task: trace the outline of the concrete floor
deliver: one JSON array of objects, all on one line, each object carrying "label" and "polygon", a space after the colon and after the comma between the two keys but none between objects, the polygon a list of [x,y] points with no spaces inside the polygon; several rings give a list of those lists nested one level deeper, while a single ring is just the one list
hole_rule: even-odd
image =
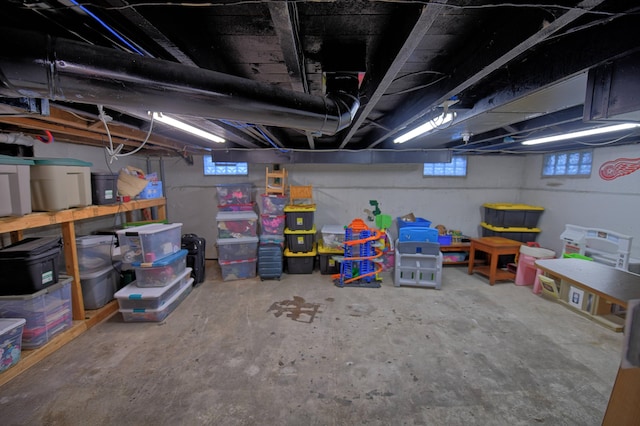
[{"label": "concrete floor", "polygon": [[483,276],[468,276],[464,267],[445,267],[442,290],[393,286],[389,274],[383,275],[382,289],[335,288],[327,275],[283,275],[281,281],[246,280],[222,282],[215,261],[208,262],[208,280],[200,286],[162,323],[123,323],[119,313],[75,339],[54,354],[0,388],[0,422],[4,425],[487,425],[600,425],[620,361],[622,335],[611,331],[563,307],[533,294],[530,288],[503,282],[491,287]]}]

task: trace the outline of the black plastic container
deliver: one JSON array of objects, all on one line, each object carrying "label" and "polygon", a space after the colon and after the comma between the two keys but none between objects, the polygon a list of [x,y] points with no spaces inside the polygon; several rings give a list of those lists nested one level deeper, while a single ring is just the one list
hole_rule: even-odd
[{"label": "black plastic container", "polygon": [[15,295],[30,294],[41,290],[58,282],[59,276],[59,265],[62,255],[62,242],[60,237],[43,237],[41,238],[28,238],[0,250],[0,295]]},{"label": "black plastic container", "polygon": [[107,172],[92,172],[91,175],[92,197],[92,204],[97,205],[105,205],[117,203],[117,183],[118,175]]}]

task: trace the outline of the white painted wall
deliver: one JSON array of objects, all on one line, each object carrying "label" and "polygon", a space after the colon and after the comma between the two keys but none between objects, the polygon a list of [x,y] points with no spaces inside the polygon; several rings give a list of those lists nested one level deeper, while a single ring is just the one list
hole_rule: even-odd
[{"label": "white painted wall", "polygon": [[[523,183],[525,157],[511,157],[488,156],[469,158],[468,176],[464,178],[423,178],[422,166],[417,164],[373,165],[302,164],[284,165],[289,175],[289,183],[295,185],[312,185],[314,198],[317,206],[314,218],[318,232],[324,224],[347,224],[355,218],[366,219],[365,209],[373,210],[369,200],[377,200],[382,213],[390,215],[394,218],[410,213],[451,229],[459,229],[468,235],[478,236],[481,217],[481,204],[488,202],[516,202],[520,195],[519,188]],[[193,166],[188,166],[182,158],[165,160],[166,191],[168,199],[168,214],[171,221],[182,222],[184,231],[197,233],[207,239],[207,258],[216,258],[215,243],[217,236],[215,217],[217,213],[216,184],[239,182],[251,182],[254,187],[253,199],[258,200],[260,194],[264,192],[266,164],[250,164],[248,177],[225,177],[203,176],[203,157],[195,157]]]},{"label": "white painted wall", "polygon": [[539,224],[541,231],[538,241],[542,246],[550,248],[559,253],[563,247],[559,236],[568,224],[606,229],[633,237],[632,257],[640,258],[640,171],[610,181],[602,180],[597,172],[603,163],[621,158],[640,159],[640,148],[637,144],[622,147],[608,148],[599,148],[594,150],[594,161],[591,178],[541,178],[542,155],[527,156],[525,175],[520,196],[518,202],[546,207]]},{"label": "white painted wall", "polygon": [[[305,164],[283,165],[289,173],[289,183],[296,185],[313,185],[316,204],[315,222],[318,230],[325,224],[347,224],[354,218],[366,218],[365,208],[372,210],[368,200],[377,200],[382,213],[397,217],[411,212],[436,224],[443,224],[451,229],[459,229],[471,236],[481,235],[482,204],[489,202],[521,203],[545,207],[539,224],[540,232],[538,243],[559,252],[562,246],[559,237],[567,223],[608,229],[632,236],[634,240],[632,256],[640,259],[640,226],[638,216],[640,209],[640,171],[611,181],[603,181],[597,173],[602,163],[619,158],[640,158],[640,147],[632,145],[617,148],[599,148],[594,150],[594,169],[591,178],[541,178],[542,156],[471,156],[468,160],[468,176],[464,178],[423,178],[421,165],[345,165],[329,164],[315,165]],[[183,232],[201,235],[207,239],[207,258],[216,258],[215,242],[217,237],[216,223],[217,205],[215,184],[250,181],[253,185],[253,199],[257,201],[264,188],[266,164],[250,164],[248,177],[225,177],[203,176],[203,157],[195,156],[193,166],[178,158],[164,159],[165,179],[163,183],[168,200],[167,214],[170,221],[183,223]],[[76,158],[94,163],[92,170],[107,170],[107,165],[102,148],[56,143],[36,146],[36,156]],[[110,165],[115,172],[128,163],[146,170],[146,157],[125,157]],[[80,224],[77,234],[87,233],[104,223],[88,221]],[[151,159],[152,171],[159,171],[159,159]]]}]

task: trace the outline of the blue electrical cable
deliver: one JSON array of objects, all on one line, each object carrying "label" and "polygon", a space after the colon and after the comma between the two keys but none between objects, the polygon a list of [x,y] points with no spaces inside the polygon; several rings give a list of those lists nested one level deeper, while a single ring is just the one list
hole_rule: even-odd
[{"label": "blue electrical cable", "polygon": [[142,52],[121,36],[97,16],[90,11],[85,7],[81,5],[75,0],[71,0],[71,3],[79,7],[79,8],[90,16],[106,29],[117,38],[137,53],[141,56],[145,56],[143,52]]}]

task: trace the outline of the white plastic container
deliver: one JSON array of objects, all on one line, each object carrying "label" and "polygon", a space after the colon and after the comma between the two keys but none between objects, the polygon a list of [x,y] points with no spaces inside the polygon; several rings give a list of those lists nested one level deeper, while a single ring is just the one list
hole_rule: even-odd
[{"label": "white plastic container", "polygon": [[345,236],[345,227],[341,225],[323,225],[321,229],[322,239],[323,246],[327,249],[343,249],[344,240]]},{"label": "white plastic container", "polygon": [[175,223],[171,224],[151,224],[134,227],[116,231],[118,237],[123,263],[129,263],[139,262],[144,263],[151,263],[177,252],[181,249],[181,239],[182,223]]},{"label": "white plastic container", "polygon": [[121,289],[115,293],[115,297],[118,301],[120,309],[126,310],[155,309],[161,309],[177,293],[189,282],[191,272],[191,268],[186,268],[181,275],[176,277],[169,285],[162,287],[141,287],[134,281]]},{"label": "white plastic container", "polygon": [[15,157],[0,155],[0,216],[21,216],[32,212],[30,185],[30,166],[35,163],[31,160]]},{"label": "white plastic container", "polygon": [[78,266],[81,274],[97,271],[111,265],[115,249],[116,237],[112,235],[89,235],[76,238],[76,246],[78,257]]},{"label": "white plastic container", "polygon": [[91,163],[73,159],[55,158],[36,158],[30,172],[31,203],[33,211],[56,211],[71,208],[91,205],[92,201],[91,176],[90,171]]},{"label": "white plastic container", "polygon": [[189,278],[186,284],[181,287],[181,289],[168,300],[160,308],[154,309],[119,309],[125,322],[159,322],[164,320],[170,313],[174,311],[177,307],[190,293],[193,287],[193,278]]}]

